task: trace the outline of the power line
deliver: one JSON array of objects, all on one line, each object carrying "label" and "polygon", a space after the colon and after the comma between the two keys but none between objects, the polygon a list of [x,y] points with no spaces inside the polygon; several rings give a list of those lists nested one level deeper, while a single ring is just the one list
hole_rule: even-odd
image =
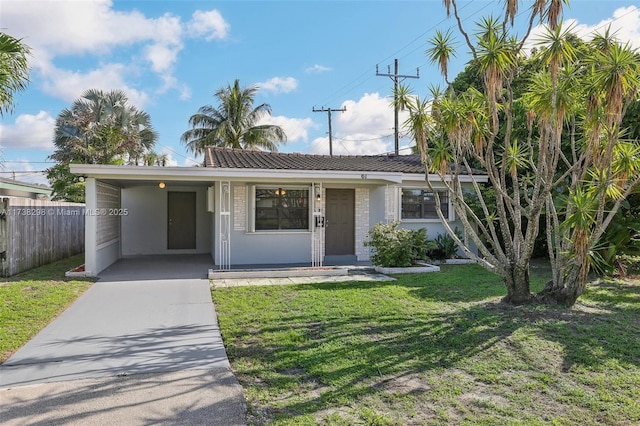
[{"label": "power line", "polygon": [[23,170],[25,171],[21,170],[20,171],[16,170],[17,171],[0,171],[0,173],[9,174],[30,174],[41,173],[45,173],[48,171],[44,170],[28,170],[30,171]]},{"label": "power line", "polygon": [[383,76],[390,77],[394,82],[394,136],[395,134],[394,143],[394,149],[395,155],[399,155],[399,108],[397,100],[399,82],[407,78],[419,79],[419,68],[416,69],[416,75],[403,75],[399,74],[399,64],[398,59],[394,59],[394,73],[391,75],[390,65],[388,68],[388,73],[380,73],[377,64],[376,67],[376,76]]},{"label": "power line", "polygon": [[[325,101],[326,103],[333,102],[344,94],[361,86],[372,78],[368,71],[363,71],[363,72],[329,96]],[[391,58],[398,55],[404,50],[408,48],[441,25],[449,20],[449,18],[445,17],[414,38],[403,46],[381,60],[377,63],[385,62]],[[463,22],[475,16],[480,12],[492,4],[488,2],[476,11],[469,14],[469,16],[462,18]],[[399,58],[403,59],[425,45],[422,42],[420,45]],[[469,2],[460,7],[459,10],[462,11],[473,4]],[[363,77],[368,77],[361,81],[360,81]]]},{"label": "power line", "polygon": [[195,159],[182,154],[178,152],[172,148],[168,146],[158,142],[155,142],[159,145],[165,148],[170,151],[174,154],[192,162],[196,164],[200,164],[201,162]]},{"label": "power line", "polygon": [[384,139],[394,135],[393,132],[392,134],[382,135],[378,137],[366,139],[358,139],[338,138],[334,138],[339,141],[359,142],[364,142],[378,140]]},{"label": "power line", "polygon": [[327,108],[323,107],[319,110],[314,107],[312,109],[313,112],[327,112],[328,118],[328,122],[329,144],[329,152],[331,157],[333,155],[332,132],[332,122],[331,120],[332,112],[338,111],[339,112],[344,112],[346,111],[346,107],[345,107],[338,109]]}]

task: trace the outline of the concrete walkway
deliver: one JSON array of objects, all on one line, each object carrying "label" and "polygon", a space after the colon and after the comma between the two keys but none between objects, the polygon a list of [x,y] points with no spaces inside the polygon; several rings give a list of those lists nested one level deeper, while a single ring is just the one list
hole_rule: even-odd
[{"label": "concrete walkway", "polygon": [[[0,368],[0,422],[4,424],[244,424],[245,407],[242,389],[231,372],[217,323],[208,280],[195,278],[140,280],[124,280],[125,272],[116,264],[71,306],[3,364]],[[124,262],[125,269],[134,268],[140,279],[144,271],[129,262]],[[206,274],[206,268],[201,268],[199,273]]]}]

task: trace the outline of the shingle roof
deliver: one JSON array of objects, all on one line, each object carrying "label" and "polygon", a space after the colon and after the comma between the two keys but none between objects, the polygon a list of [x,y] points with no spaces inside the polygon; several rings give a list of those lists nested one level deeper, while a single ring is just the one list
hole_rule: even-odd
[{"label": "shingle roof", "polygon": [[205,156],[205,166],[219,168],[270,169],[282,170],[347,171],[413,173],[424,174],[424,169],[419,155],[402,155],[350,156],[335,156],[289,153],[279,153],[212,147],[208,147]]}]

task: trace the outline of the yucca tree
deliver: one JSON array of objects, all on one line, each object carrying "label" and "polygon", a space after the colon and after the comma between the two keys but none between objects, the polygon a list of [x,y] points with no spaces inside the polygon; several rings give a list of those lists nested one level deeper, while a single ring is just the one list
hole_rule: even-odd
[{"label": "yucca tree", "polygon": [[202,154],[208,146],[226,147],[240,149],[277,151],[279,144],[286,142],[287,137],[284,131],[280,126],[268,124],[258,124],[262,118],[271,114],[271,105],[264,103],[254,107],[255,95],[259,89],[255,86],[241,88],[240,83],[236,78],[234,84],[218,90],[214,95],[218,102],[218,106],[206,105],[199,108],[198,112],[190,117],[189,124],[192,128],[183,133],[181,140],[193,154]]},{"label": "yucca tree", "polygon": [[14,105],[14,93],[24,91],[29,81],[28,57],[30,53],[30,48],[21,41],[5,33],[0,32],[0,117],[6,112],[12,112]]},{"label": "yucca tree", "polygon": [[640,182],[640,147],[637,140],[626,140],[621,126],[625,110],[640,95],[640,56],[628,45],[620,44],[607,29],[604,34],[597,35],[590,44],[589,54],[582,60],[584,71],[584,126],[582,143],[572,145],[572,157],[578,159],[564,176],[563,184],[569,184],[569,194],[564,211],[559,211],[549,198],[548,222],[561,225],[548,229],[548,240],[556,249],[550,254],[554,278],[546,287],[539,297],[572,305],[585,290],[589,271],[605,231],[626,199]]},{"label": "yucca tree", "polygon": [[[501,23],[493,17],[483,19],[472,37],[463,29],[457,13],[457,1],[444,1],[448,9],[452,9],[482,78],[483,90],[470,89],[462,93],[454,93],[452,88],[431,107],[437,130],[450,145],[448,151],[442,146],[424,151],[427,180],[430,187],[435,172],[445,182],[457,215],[463,225],[467,239],[473,240],[480,253],[481,264],[503,277],[507,290],[506,302],[515,303],[528,303],[532,297],[529,287],[529,262],[537,233],[537,220],[544,206],[544,197],[539,196],[545,189],[544,179],[549,174],[539,174],[528,191],[534,195],[533,199],[520,195],[529,181],[520,182],[519,174],[533,170],[534,166],[528,153],[535,151],[529,144],[512,141],[514,98],[511,83],[516,75],[521,58],[520,51],[522,44],[513,39],[505,29],[512,18],[512,9],[505,12],[505,22]],[[496,190],[496,206],[488,206],[483,199],[480,186],[474,183],[482,214],[476,214],[466,201],[460,177],[473,174],[472,161],[486,170],[490,182]],[[442,46],[444,38],[437,35],[431,45],[439,47],[431,51],[430,60],[439,65],[442,71],[452,54],[453,47]],[[450,152],[455,168],[433,167],[434,159],[443,157],[443,152]],[[441,216],[450,235],[462,246],[467,246],[447,224],[446,218]],[[515,4],[511,1],[507,6],[514,8]],[[409,110],[410,116],[417,112]]]},{"label": "yucca tree", "polygon": [[[481,76],[482,86],[455,93],[452,84],[444,95],[433,99],[430,105],[431,120],[422,117],[424,113],[407,88],[399,91],[406,99],[397,101],[409,110],[410,118],[407,123],[423,156],[428,185],[442,181],[449,191],[455,211],[465,230],[464,238],[458,237],[440,212],[441,219],[450,236],[463,247],[472,239],[480,254],[466,253],[504,279],[507,291],[506,302],[518,304],[539,301],[572,305],[583,291],[589,269],[589,255],[620,204],[638,182],[635,148],[620,149],[620,121],[630,101],[638,95],[638,55],[629,48],[601,37],[578,54],[572,46],[576,39],[561,23],[563,0],[535,0],[524,37],[516,40],[508,32],[517,15],[518,1],[505,1],[504,22],[491,18],[483,19],[474,33],[467,33],[460,19],[456,0],[443,0],[448,12],[453,14],[472,55],[471,63]],[[539,232],[542,216],[546,220],[549,251],[553,267],[553,280],[541,294],[532,295],[529,285],[529,264]],[[443,71],[454,53],[444,42],[452,39],[436,33],[428,58]],[[537,18],[548,28],[538,42],[538,55],[528,59],[520,50]],[[483,197],[482,187],[473,179],[476,167],[486,172],[496,199],[489,205]],[[478,203],[473,209],[466,200],[468,194],[461,184],[461,176],[471,180]],[[455,167],[438,167],[445,152]],[[524,77],[527,65],[536,63],[537,71]],[[429,123],[428,133],[416,127],[416,123]],[[421,142],[417,136],[426,134],[434,138]],[[524,123],[526,129],[518,128],[515,123]]]},{"label": "yucca tree", "polygon": [[450,30],[443,34],[440,30],[436,30],[436,35],[427,43],[431,46],[425,52],[432,63],[438,63],[441,73],[448,84],[450,84],[448,77],[448,66],[452,57],[455,57],[455,50],[453,46],[453,35]]}]

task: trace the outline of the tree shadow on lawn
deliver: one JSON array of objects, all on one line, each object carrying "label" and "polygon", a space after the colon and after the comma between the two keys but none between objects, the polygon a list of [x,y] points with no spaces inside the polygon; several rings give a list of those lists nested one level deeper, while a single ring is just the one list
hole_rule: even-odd
[{"label": "tree shadow on lawn", "polygon": [[[585,302],[597,305],[597,310],[581,304],[573,309],[543,306],[510,306],[498,302],[494,287],[482,298],[475,294],[470,298],[456,290],[447,291],[436,285],[432,287],[410,281],[405,283],[361,283],[302,285],[296,291],[332,290],[339,297],[340,288],[369,290],[393,285],[407,287],[409,297],[419,302],[439,301],[441,310],[428,303],[421,309],[412,308],[404,311],[362,314],[352,312],[327,318],[284,313],[270,323],[256,326],[251,333],[240,332],[235,338],[244,343],[228,348],[231,360],[258,358],[269,372],[257,367],[241,380],[266,373],[260,380],[279,388],[294,389],[301,384],[312,390],[307,397],[281,398],[278,411],[290,415],[311,414],[328,407],[339,407],[363,397],[383,391],[384,383],[394,377],[422,375],[450,369],[466,370],[477,381],[489,381],[506,372],[545,372],[552,376],[572,372],[577,367],[594,371],[605,371],[604,366],[612,362],[623,368],[640,366],[640,324],[636,321],[640,316],[640,303],[620,303],[620,298],[634,302],[640,301],[640,286],[625,288],[631,296],[618,295],[619,289],[593,288],[585,297]],[[261,346],[256,336],[278,336],[282,334],[297,336],[293,341],[270,341],[267,347]],[[363,299],[363,303],[374,303],[374,299]],[[598,297],[591,300],[589,293]]]}]

